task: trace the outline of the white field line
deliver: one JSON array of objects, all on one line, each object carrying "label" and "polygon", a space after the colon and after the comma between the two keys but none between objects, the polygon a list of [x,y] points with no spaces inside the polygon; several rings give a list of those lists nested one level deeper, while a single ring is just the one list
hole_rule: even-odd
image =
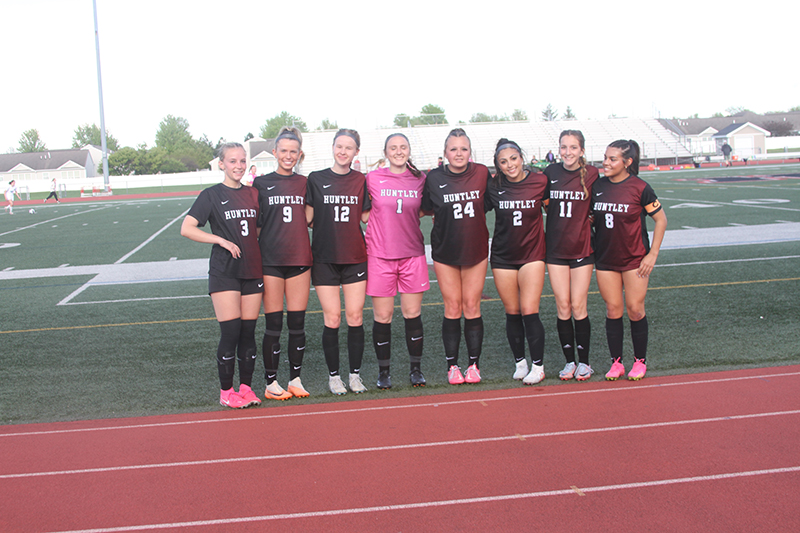
[{"label": "white field line", "polygon": [[615,426],[525,434],[505,435],[501,436],[395,445],[374,446],[368,447],[279,454],[244,457],[239,456],[219,459],[143,464],[55,471],[34,472],[0,475],[0,479],[11,479],[96,473],[201,466],[292,459],[308,458],[406,450],[414,450],[438,447],[448,447],[540,438],[560,437],[574,435],[585,435],[601,433],[647,429],[752,419],[800,415],[800,410],[759,413],[744,415],[730,415],[705,418]]},{"label": "white field line", "polygon": [[63,219],[75,216],[79,216],[88,213],[105,209],[107,209],[112,206],[104,206],[96,208],[70,214],[61,216],[46,220],[41,221],[24,227],[20,227],[3,233],[0,233],[0,237],[13,233],[24,230],[33,228],[40,225],[52,223],[52,222]]},{"label": "white field line", "polygon": [[0,433],[0,438],[24,437],[46,435],[112,431],[212,424],[224,424],[246,422],[257,420],[268,420],[315,416],[327,417],[378,411],[390,411],[402,409],[438,408],[448,406],[471,404],[483,402],[496,402],[547,399],[553,397],[638,391],[656,388],[704,385],[774,378],[800,377],[800,371],[735,377],[704,379],[679,382],[643,384],[639,384],[634,388],[607,388],[571,390],[545,393],[495,397],[488,397],[464,400],[426,400],[419,403],[404,405],[384,405],[373,407],[346,408],[336,404],[334,410],[328,409],[296,413],[253,415],[245,418],[227,418],[139,424],[54,430]]},{"label": "white field line", "polygon": [[[580,496],[587,493],[604,492],[615,490],[629,490],[689,483],[707,482],[765,475],[770,475],[800,472],[800,466],[791,466],[778,468],[724,473],[718,474],[596,486],[592,487],[574,487],[533,492],[423,502],[305,512],[193,521],[125,526],[119,527],[85,529],[81,530],[68,530],[52,533],[109,533],[127,531],[141,531],[174,528],[218,526],[270,521],[341,516],[378,512],[399,511],[481,503],[487,503],[557,496]],[[569,505],[579,505],[573,502]]]},{"label": "white field line", "polygon": [[159,235],[166,230],[173,224],[178,221],[183,219],[190,209],[188,209],[180,215],[168,223],[163,227],[152,235],[142,243],[127,254],[115,262],[114,264],[118,264],[122,263],[153,240]]}]

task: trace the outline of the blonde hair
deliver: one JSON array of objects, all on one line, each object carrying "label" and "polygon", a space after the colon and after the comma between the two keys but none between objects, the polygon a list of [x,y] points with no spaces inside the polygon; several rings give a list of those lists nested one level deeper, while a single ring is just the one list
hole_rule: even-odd
[{"label": "blonde hair", "polygon": [[277,150],[278,145],[281,140],[290,140],[298,142],[300,154],[296,165],[300,165],[304,159],[304,153],[302,150],[302,135],[300,130],[294,126],[283,126],[279,131],[274,143],[274,149]]},{"label": "blonde hair", "polygon": [[[581,150],[585,152],[585,138],[580,130],[563,130],[559,137],[559,143],[564,136],[572,136],[578,139]],[[583,189],[585,197],[589,198],[588,190],[585,184],[585,178],[587,174],[586,164],[586,160],[585,156],[580,156],[579,161],[580,167],[579,172],[581,185]]]}]

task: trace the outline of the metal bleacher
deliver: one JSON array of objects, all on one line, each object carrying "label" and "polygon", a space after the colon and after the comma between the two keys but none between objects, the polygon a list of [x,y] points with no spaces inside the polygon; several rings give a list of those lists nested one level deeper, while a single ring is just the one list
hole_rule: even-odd
[{"label": "metal bleacher", "polygon": [[[474,160],[491,166],[496,142],[503,137],[516,141],[526,153],[528,159],[535,157],[541,160],[550,149],[558,156],[558,138],[561,131],[571,129],[583,131],[586,141],[586,155],[589,162],[601,163],[607,145],[617,139],[635,139],[641,147],[643,160],[660,160],[667,164],[691,157],[691,152],[668,130],[655,119],[625,118],[612,118],[603,120],[579,120],[533,121],[480,123],[419,126],[402,128],[390,128],[360,131],[361,148],[358,159],[364,172],[383,156],[383,145],[387,136],[395,132],[401,132],[409,138],[413,160],[421,170],[436,167],[438,157],[443,155],[444,141],[449,131],[455,127],[464,128],[471,140]],[[332,142],[335,131],[304,133],[303,148],[306,157],[301,170],[304,174],[314,170],[326,168],[332,165]]]}]

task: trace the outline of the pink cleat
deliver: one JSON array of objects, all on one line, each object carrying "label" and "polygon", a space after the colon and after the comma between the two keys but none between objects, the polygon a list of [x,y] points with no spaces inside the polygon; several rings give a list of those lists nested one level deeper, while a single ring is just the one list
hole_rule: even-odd
[{"label": "pink cleat", "polygon": [[474,364],[469,366],[465,374],[464,380],[466,383],[475,384],[481,382],[481,377],[480,372],[476,364]]},{"label": "pink cleat", "polygon": [[261,400],[257,396],[252,390],[250,386],[241,383],[238,394],[246,403],[245,407],[253,406],[261,404]]},{"label": "pink cleat", "polygon": [[621,358],[614,359],[614,360],[610,369],[606,374],[605,377],[606,380],[616,380],[625,375],[625,370],[624,366],[621,361]]},{"label": "pink cleat", "polygon": [[454,385],[463,384],[465,381],[464,377],[461,372],[460,367],[456,366],[457,365],[452,365],[449,370],[448,375],[448,380],[450,384]]},{"label": "pink cleat", "polygon": [[628,380],[639,380],[645,377],[646,371],[646,363],[641,359],[636,359],[633,365],[631,370],[628,375]]},{"label": "pink cleat", "polygon": [[226,390],[220,390],[220,405],[236,409],[247,407],[247,403],[233,388]]}]

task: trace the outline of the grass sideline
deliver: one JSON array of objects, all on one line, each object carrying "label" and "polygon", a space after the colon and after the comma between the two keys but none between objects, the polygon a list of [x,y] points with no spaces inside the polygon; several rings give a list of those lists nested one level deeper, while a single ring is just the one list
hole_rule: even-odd
[{"label": "grass sideline", "polygon": [[[182,280],[85,285],[96,278],[92,272],[0,280],[0,341],[4,371],[0,381],[0,424],[15,424],[207,411],[217,409],[214,351],[219,337],[203,274]],[[796,331],[800,307],[800,273],[797,241],[663,250],[651,280],[647,303],[651,337],[649,349],[650,375],[702,372],[721,369],[798,363],[800,354]],[[179,236],[179,220],[192,203],[191,196],[121,201],[112,198],[37,207],[37,214],[0,215],[0,243],[20,245],[0,248],[0,274],[27,269],[64,269],[112,264],[139,248],[121,264],[168,266],[173,261],[207,260],[209,248]],[[682,228],[718,228],[720,234],[732,228],[800,222],[800,180],[800,166],[790,166],[645,173],[666,208],[670,231]],[[362,373],[370,390],[366,394],[334,397],[327,390],[326,370],[320,346],[322,322],[318,301],[311,295],[307,325],[307,352],[302,379],[313,396],[301,401],[311,403],[464,391],[447,384],[440,335],[442,300],[435,282],[424,298],[423,317],[426,334],[423,369],[430,386],[415,390],[408,385],[402,319],[398,311],[393,321],[393,390],[376,391],[377,365],[371,343],[371,312],[368,298],[364,315],[367,342]],[[513,364],[505,338],[504,309],[489,278],[482,307],[486,329],[481,364],[484,381],[470,390],[520,387],[511,378]],[[540,311],[546,330],[545,369],[548,376],[541,386],[581,386],[557,381],[557,372],[564,364],[555,331],[555,305],[547,282]],[[603,303],[593,282],[588,303],[593,327],[591,359],[597,381],[608,368]],[[254,389],[263,389],[263,364],[258,362]],[[341,331],[342,369],[346,369],[345,331]],[[626,321],[626,357],[631,357],[630,337]],[[278,377],[284,385],[288,371],[284,362]],[[429,238],[430,219],[425,218],[423,233]],[[262,408],[278,408],[285,403],[265,403]],[[263,334],[263,316],[258,323],[257,336]],[[745,181],[712,181],[743,176]],[[80,289],[67,305],[57,305]],[[461,359],[466,357],[462,341]]]}]

